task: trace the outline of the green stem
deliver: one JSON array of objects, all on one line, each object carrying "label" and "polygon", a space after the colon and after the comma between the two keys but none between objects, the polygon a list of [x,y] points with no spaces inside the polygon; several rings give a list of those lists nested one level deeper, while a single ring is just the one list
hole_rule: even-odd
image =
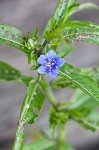
[{"label": "green stem", "polygon": [[54,95],[53,94],[52,90],[50,89],[52,88],[47,88],[46,90],[46,94],[49,99],[50,102],[55,109],[56,111],[57,109],[58,103]]},{"label": "green stem", "polygon": [[41,79],[42,81],[43,75],[39,73],[38,76],[38,80],[40,83]]},{"label": "green stem", "polygon": [[60,123],[58,127],[60,127],[58,129],[58,133],[57,146],[57,150],[61,150],[64,149],[65,137],[65,125],[62,123]]}]

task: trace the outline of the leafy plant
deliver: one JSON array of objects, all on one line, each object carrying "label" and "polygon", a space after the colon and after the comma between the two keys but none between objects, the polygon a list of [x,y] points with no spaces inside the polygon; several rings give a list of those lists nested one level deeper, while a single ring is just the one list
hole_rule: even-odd
[{"label": "leafy plant", "polygon": [[[36,28],[33,33],[30,33],[26,36],[19,30],[11,26],[4,24],[0,24],[0,43],[6,44],[10,46],[15,47],[25,53],[28,59],[28,64],[32,63],[31,71],[37,70],[38,74],[37,79],[32,76],[26,76],[16,69],[9,65],[4,62],[0,61],[0,81],[7,81],[22,82],[27,86],[27,90],[25,98],[24,98],[21,110],[14,142],[12,149],[15,150],[56,150],[75,150],[65,142],[65,125],[68,121],[73,120],[80,124],[83,127],[92,131],[96,131],[99,130],[99,113],[96,108],[98,108],[99,98],[99,70],[98,66],[96,67],[82,69],[74,67],[71,64],[65,63],[64,57],[73,50],[73,43],[79,41],[93,42],[94,43],[99,44],[99,25],[95,23],[82,21],[70,21],[70,17],[75,13],[85,9],[99,9],[99,7],[92,3],[88,3],[80,4],[75,0],[59,0],[55,10],[54,14],[47,24],[43,33],[42,39],[40,45],[38,41],[39,40],[38,29]],[[47,96],[50,102],[50,114],[49,112],[50,120],[49,118],[50,126],[50,134],[49,136],[45,134],[40,135],[38,139],[31,143],[26,145],[24,144],[24,140],[26,136],[24,132],[24,124],[34,124],[36,120],[39,116],[46,96]],[[75,93],[70,100],[59,103],[55,97],[52,91],[53,87],[59,89],[68,87],[74,89]],[[50,81],[51,82],[46,82],[44,75],[49,74],[51,78],[57,78]],[[55,136],[55,133],[57,126],[58,128],[57,136]],[[63,50],[57,48],[61,45]]]}]

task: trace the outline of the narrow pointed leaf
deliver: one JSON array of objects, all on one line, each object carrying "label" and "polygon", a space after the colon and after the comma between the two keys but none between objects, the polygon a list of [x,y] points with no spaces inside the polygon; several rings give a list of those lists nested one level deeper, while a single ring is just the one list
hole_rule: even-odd
[{"label": "narrow pointed leaf", "polygon": [[44,100],[45,97],[39,86],[38,86],[34,94],[34,97],[32,97],[32,100],[30,104],[30,107],[27,112],[25,119],[29,124],[33,124],[38,116],[40,115],[40,111],[42,107]]},{"label": "narrow pointed leaf", "polygon": [[63,41],[62,44],[61,48],[62,47],[58,52],[57,50],[57,55],[60,57],[64,58],[68,53],[71,53],[69,52],[73,50],[73,45],[67,41]]},{"label": "narrow pointed leaf", "polygon": [[24,123],[26,122],[31,124],[32,122],[33,124],[35,120],[38,116],[40,112],[40,110],[44,101],[44,96],[40,88],[38,83],[37,83],[33,80],[31,81],[30,81],[27,91],[27,93],[23,103],[21,111],[20,116],[19,122],[24,122]]},{"label": "narrow pointed leaf", "polygon": [[69,64],[67,64],[65,63],[63,67],[61,67],[59,71],[59,75],[63,77],[67,77],[65,78],[68,79],[75,84],[76,87],[80,89],[91,97],[92,97],[93,100],[99,101],[99,87],[95,82],[93,79],[88,76],[86,76],[82,75],[80,70],[74,67]]},{"label": "narrow pointed leaf", "polygon": [[84,75],[88,75],[94,80],[96,80],[94,81],[98,84],[96,85],[99,85],[99,67],[97,66],[93,66],[95,67],[92,67],[81,69],[82,74]]},{"label": "narrow pointed leaf", "polygon": [[[68,79],[64,77],[59,76],[59,77],[54,80],[51,82],[51,86],[58,88],[62,88],[67,87],[76,88],[76,87],[73,82]],[[98,86],[99,84],[99,68],[97,65],[96,67],[84,68],[79,69],[81,70],[81,74],[86,76],[87,75],[91,77],[96,83]]]},{"label": "narrow pointed leaf", "polygon": [[[94,122],[94,120],[90,120],[90,119],[86,117],[87,118],[80,118],[74,117],[73,119],[77,122],[82,126],[87,129],[91,130],[92,131],[97,131],[98,130],[99,132],[99,119],[98,117],[97,122]],[[96,115],[97,115],[97,113],[93,114]]]},{"label": "narrow pointed leaf", "polygon": [[96,4],[89,2],[87,3],[83,3],[80,5],[79,6],[74,12],[74,13],[77,12],[87,9],[95,9],[99,10],[99,6],[96,5]]},{"label": "narrow pointed leaf", "polygon": [[0,81],[12,81],[19,80],[21,78],[21,74],[18,70],[4,62],[0,61]]},{"label": "narrow pointed leaf", "polygon": [[13,47],[15,47],[21,50],[26,53],[27,53],[28,50],[26,46],[25,48],[25,45],[23,43],[23,37],[22,39],[23,33],[21,31],[16,28],[6,24],[0,24],[0,43],[3,43]]},{"label": "narrow pointed leaf", "polygon": [[21,132],[22,131],[22,136],[24,133],[22,129],[21,131],[20,129],[21,126],[23,130],[23,128],[24,123],[30,123],[28,124],[34,123],[35,119],[39,116],[40,112],[40,110],[44,101],[44,96],[41,90],[40,89],[38,82],[37,84],[35,80],[31,80],[29,84],[27,89],[27,93],[23,102],[20,115],[19,121],[19,125],[17,130],[16,135],[14,142],[14,146],[13,144],[14,149],[12,150],[18,150],[17,147],[21,150],[21,147],[23,147],[23,141],[21,140],[20,139],[17,143],[17,139],[21,138],[20,137]]},{"label": "narrow pointed leaf", "polygon": [[97,107],[98,109],[98,101],[94,101],[91,97],[87,95],[83,92],[80,90],[76,90],[76,91],[71,100],[67,102],[64,102],[61,110],[63,110],[64,114],[68,112],[68,116],[70,117],[68,117],[71,121],[71,119],[75,121],[81,125],[83,127],[92,131],[96,131],[98,130],[99,132],[99,111],[96,110]]},{"label": "narrow pointed leaf", "polygon": [[49,149],[54,150],[51,148],[55,146],[55,141],[53,141],[49,139],[43,137],[39,139],[25,146],[24,146],[23,150],[51,150]]},{"label": "narrow pointed leaf", "polygon": [[76,90],[73,96],[69,102],[68,107],[69,110],[73,110],[78,109],[76,110],[80,111],[84,110],[86,113],[86,110],[89,110],[87,112],[90,113],[92,111],[96,108],[98,107],[98,102],[97,101],[93,101],[93,100],[90,96],[85,94],[85,93],[80,90]]},{"label": "narrow pointed leaf", "polygon": [[85,128],[87,129],[91,129],[89,130],[94,131],[99,130],[99,111],[96,110],[97,107],[98,109],[98,105],[99,105],[97,101],[93,101],[93,99],[80,90],[77,90],[70,101],[69,102],[68,109],[72,111],[73,111],[73,115],[72,116],[75,121],[76,121]]},{"label": "narrow pointed leaf", "polygon": [[33,77],[25,76],[21,74],[21,72],[10,65],[4,62],[0,61],[0,82],[9,81],[19,82],[23,82],[27,84],[29,83],[29,81],[33,79]]},{"label": "narrow pointed leaf", "polygon": [[57,5],[53,16],[48,22],[44,31],[43,36],[45,38],[50,38],[51,36],[52,33],[53,35],[54,30],[58,30],[56,29],[61,26],[61,25],[65,23],[72,13],[72,11],[76,10],[77,6],[78,8],[78,3],[77,5],[76,0],[71,0],[73,1],[69,0],[67,2],[64,0],[59,0]]}]

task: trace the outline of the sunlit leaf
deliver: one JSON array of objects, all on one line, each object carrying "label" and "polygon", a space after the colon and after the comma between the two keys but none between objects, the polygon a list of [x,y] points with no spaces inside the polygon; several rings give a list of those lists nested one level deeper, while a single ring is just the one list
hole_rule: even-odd
[{"label": "sunlit leaf", "polygon": [[[71,88],[76,88],[76,87],[73,82],[68,79],[64,77],[59,76],[59,77],[54,80],[50,83],[51,85],[52,86],[58,88],[70,87]],[[84,68],[79,69],[81,70],[81,74],[86,76],[87,75],[91,77],[96,83],[97,84],[99,85],[99,67],[97,66],[94,67]]]},{"label": "sunlit leaf", "polygon": [[58,27],[59,27],[67,21],[67,18],[68,20],[74,10],[76,10],[77,6],[78,8],[78,3],[77,5],[76,0],[71,0],[73,1],[69,0],[67,2],[64,0],[59,0],[57,5],[53,16],[48,22],[44,31],[43,36],[45,38],[49,38],[51,37],[51,33],[52,35],[55,29],[56,31]]},{"label": "sunlit leaf", "polygon": [[64,38],[68,39],[72,42],[82,41],[91,42],[98,44],[99,44],[99,25],[94,23],[89,22],[77,21],[73,21],[66,23],[64,27],[63,28],[63,34]]},{"label": "sunlit leaf", "polygon": [[28,87],[26,96],[23,103],[20,116],[19,122],[21,121],[30,123],[34,123],[34,121],[38,116],[40,112],[40,110],[44,101],[44,96],[41,90],[40,89],[39,84],[37,83],[33,80],[31,81],[30,82],[30,83]]},{"label": "sunlit leaf", "polygon": [[77,12],[87,9],[97,9],[98,11],[99,7],[99,6],[98,6],[95,4],[91,2],[87,2],[89,3],[84,3],[80,4],[78,8],[74,11],[74,13]]},{"label": "sunlit leaf", "polygon": [[[40,110],[44,101],[44,96],[41,90],[40,89],[39,84],[34,81],[36,80],[31,80],[29,84],[27,89],[27,93],[23,102],[20,114],[19,123],[18,130],[17,128],[16,136],[14,142],[15,140],[14,145],[14,147],[17,147],[17,139],[21,137],[18,136],[21,134],[19,129],[21,128],[19,127],[24,125],[24,123],[30,123],[28,124],[34,123],[35,119],[39,116],[40,112]],[[22,150],[20,149],[22,146],[22,142],[20,141],[19,140],[18,144],[20,147],[19,149]],[[16,150],[17,150],[17,149],[13,149]]]},{"label": "sunlit leaf", "polygon": [[25,45],[23,43],[23,37],[22,39],[23,33],[21,31],[16,28],[6,24],[0,24],[0,43],[3,43],[9,45],[13,47],[15,47],[21,50],[26,53],[27,53],[28,50],[26,46],[25,48]]},{"label": "sunlit leaf", "polygon": [[63,67],[61,67],[59,71],[59,75],[66,78],[67,79],[71,81],[75,84],[76,87],[80,89],[91,97],[92,97],[93,100],[95,100],[99,101],[99,87],[94,81],[93,79],[88,76],[86,75],[87,76],[82,75],[80,70],[74,67],[69,64],[67,64],[65,63]]}]

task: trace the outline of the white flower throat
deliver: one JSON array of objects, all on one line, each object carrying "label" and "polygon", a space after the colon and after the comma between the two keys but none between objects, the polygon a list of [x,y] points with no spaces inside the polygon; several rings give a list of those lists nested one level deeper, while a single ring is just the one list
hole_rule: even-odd
[{"label": "white flower throat", "polygon": [[55,64],[57,62],[53,59],[54,60],[50,59],[45,61],[45,65],[48,69],[50,71]]}]

